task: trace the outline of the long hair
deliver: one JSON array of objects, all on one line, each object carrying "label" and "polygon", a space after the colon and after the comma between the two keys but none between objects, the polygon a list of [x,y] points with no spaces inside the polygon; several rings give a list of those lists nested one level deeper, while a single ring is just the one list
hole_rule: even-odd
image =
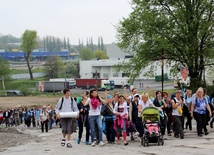
[{"label": "long hair", "polygon": [[[94,91],[98,91],[94,89],[91,89],[90,92],[90,98],[94,98],[92,95]],[[100,99],[98,95],[96,97],[99,101],[100,103]]]}]

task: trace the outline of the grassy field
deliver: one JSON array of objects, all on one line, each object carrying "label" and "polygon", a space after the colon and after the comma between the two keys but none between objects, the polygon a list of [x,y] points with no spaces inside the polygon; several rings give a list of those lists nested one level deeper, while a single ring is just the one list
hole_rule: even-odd
[{"label": "grassy field", "polygon": [[[11,74],[23,74],[28,73],[30,72],[26,69],[11,69],[12,73],[11,71]],[[42,67],[38,67],[34,69],[33,68],[33,73],[44,72],[44,68]]]}]

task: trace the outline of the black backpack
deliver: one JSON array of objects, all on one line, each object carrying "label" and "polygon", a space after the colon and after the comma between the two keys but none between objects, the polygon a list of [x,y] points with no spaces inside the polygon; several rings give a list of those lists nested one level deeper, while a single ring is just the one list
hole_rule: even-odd
[{"label": "black backpack", "polygon": [[[63,103],[64,101],[64,97],[62,97],[61,102],[61,104],[59,110],[63,109],[62,108]],[[74,112],[73,104],[73,100],[75,100],[71,97],[70,96],[71,100],[71,108]]]}]

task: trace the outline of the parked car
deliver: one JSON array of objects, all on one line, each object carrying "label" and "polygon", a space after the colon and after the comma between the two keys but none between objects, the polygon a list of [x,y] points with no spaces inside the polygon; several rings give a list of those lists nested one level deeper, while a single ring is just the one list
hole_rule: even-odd
[{"label": "parked car", "polygon": [[21,92],[18,90],[7,90],[6,92],[7,96],[21,96]]}]

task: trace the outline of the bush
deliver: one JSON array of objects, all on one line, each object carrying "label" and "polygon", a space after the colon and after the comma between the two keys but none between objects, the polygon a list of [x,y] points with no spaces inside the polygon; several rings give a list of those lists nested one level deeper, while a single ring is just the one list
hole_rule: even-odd
[{"label": "bush", "polygon": [[29,90],[29,86],[24,84],[25,85],[23,85],[20,87],[19,88],[20,91],[23,96],[26,96],[30,94]]}]

